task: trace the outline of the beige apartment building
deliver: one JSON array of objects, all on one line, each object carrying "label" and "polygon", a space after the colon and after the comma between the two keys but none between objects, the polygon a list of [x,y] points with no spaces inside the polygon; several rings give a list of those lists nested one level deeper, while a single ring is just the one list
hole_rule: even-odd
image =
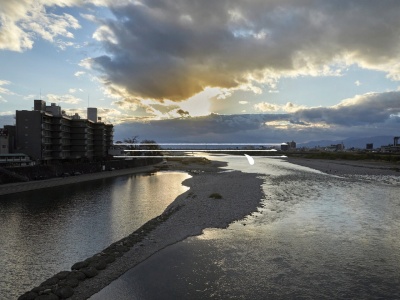
[{"label": "beige apartment building", "polygon": [[100,122],[97,116],[97,108],[88,108],[88,119],[83,119],[77,114],[70,116],[66,115],[61,109],[61,107],[52,102],[49,107],[44,100],[34,100],[34,110],[30,111],[16,111],[16,151],[27,154],[34,160],[44,163],[68,160],[86,161],[101,160],[107,157],[108,149],[113,145],[113,125]]}]

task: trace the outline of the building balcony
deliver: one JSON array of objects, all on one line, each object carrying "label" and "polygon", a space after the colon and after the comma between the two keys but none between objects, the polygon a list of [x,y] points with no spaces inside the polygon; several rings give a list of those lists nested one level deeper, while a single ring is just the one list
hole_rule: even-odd
[{"label": "building balcony", "polygon": [[61,132],[53,132],[51,135],[51,136],[53,139],[57,138],[61,138],[62,136]]},{"label": "building balcony", "polygon": [[53,144],[52,143],[50,139],[42,139],[41,143],[47,145]]}]

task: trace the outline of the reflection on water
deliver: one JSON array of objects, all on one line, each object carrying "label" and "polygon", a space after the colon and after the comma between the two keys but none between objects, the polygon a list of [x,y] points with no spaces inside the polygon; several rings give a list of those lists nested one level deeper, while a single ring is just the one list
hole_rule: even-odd
[{"label": "reflection on water", "polygon": [[253,167],[238,159],[233,159],[229,166],[244,170],[263,170],[265,180],[264,189],[266,197],[258,211],[244,220],[234,223],[227,229],[209,229],[201,236],[188,239],[161,251],[133,269],[98,294],[94,299],[106,299],[111,295],[119,299],[203,299],[207,298],[222,299],[400,299],[400,196],[400,186],[361,180],[334,177],[274,159],[260,159]]},{"label": "reflection on water", "polygon": [[190,177],[187,173],[175,172],[161,172],[151,175],[133,175],[99,180],[5,196],[0,200],[0,265],[2,269],[0,284],[0,295],[8,295],[13,298],[30,289],[61,270],[68,270],[73,263],[86,258],[100,251],[112,243],[126,236],[149,220],[161,214],[168,205],[180,194],[189,189],[181,185],[182,181]]}]

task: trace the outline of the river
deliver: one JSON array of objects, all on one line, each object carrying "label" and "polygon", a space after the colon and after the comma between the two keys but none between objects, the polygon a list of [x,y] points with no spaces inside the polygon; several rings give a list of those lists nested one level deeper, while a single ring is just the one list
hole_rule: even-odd
[{"label": "river", "polygon": [[202,235],[189,238],[162,250],[132,269],[90,299],[256,299],[400,299],[400,188],[399,179],[382,176],[354,176],[347,178],[329,175],[307,168],[294,165],[279,159],[257,158],[253,167],[243,158],[218,158],[229,162],[228,168],[249,172],[261,173],[265,181],[263,187],[265,198],[257,211],[243,220],[233,223],[226,229],[206,229]]},{"label": "river", "polygon": [[133,175],[117,177],[9,195],[1,195],[0,206],[0,268],[0,299],[13,299],[24,293],[60,271],[69,269],[77,261],[84,260],[131,233],[149,220],[161,214],[168,205],[179,195],[189,189],[181,185],[182,181],[190,177],[187,173],[179,172],[160,172],[150,175]]}]

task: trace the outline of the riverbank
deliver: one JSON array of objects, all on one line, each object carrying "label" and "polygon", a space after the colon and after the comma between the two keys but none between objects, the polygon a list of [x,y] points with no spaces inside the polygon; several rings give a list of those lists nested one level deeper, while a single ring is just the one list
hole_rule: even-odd
[{"label": "riverbank", "polygon": [[139,173],[149,173],[157,171],[157,165],[152,165],[141,167],[130,168],[110,171],[105,171],[79,175],[66,177],[58,177],[49,179],[34,181],[23,182],[4,184],[0,184],[0,195],[10,194],[17,193],[46,188],[72,184],[76,183],[101,179],[132,174]]},{"label": "riverbank", "polygon": [[341,176],[352,175],[379,175],[400,176],[400,163],[381,161],[359,160],[358,161],[346,160],[312,159],[292,157],[288,157],[286,160],[291,163],[307,167],[318,170],[325,173],[335,175]]}]

